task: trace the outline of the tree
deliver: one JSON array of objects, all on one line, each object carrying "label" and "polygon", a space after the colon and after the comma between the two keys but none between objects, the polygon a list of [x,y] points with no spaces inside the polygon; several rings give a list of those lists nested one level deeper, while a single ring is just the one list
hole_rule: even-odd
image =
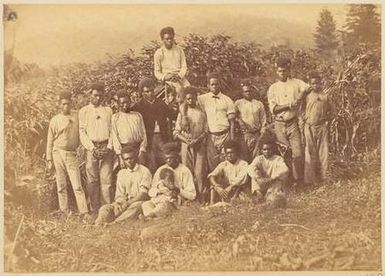
[{"label": "tree", "polygon": [[320,14],[320,18],[318,21],[318,25],[314,34],[314,38],[316,46],[316,50],[322,55],[326,57],[330,56],[337,48],[338,44],[336,32],[336,27],[335,22],[332,15],[330,11],[326,9],[323,9]]},{"label": "tree", "polygon": [[346,23],[344,26],[344,43],[349,49],[349,46],[356,45],[362,43],[376,44],[379,45],[381,40],[381,32],[380,17],[377,11],[376,5],[372,4],[359,4],[361,5],[352,4],[349,11],[347,15]]}]

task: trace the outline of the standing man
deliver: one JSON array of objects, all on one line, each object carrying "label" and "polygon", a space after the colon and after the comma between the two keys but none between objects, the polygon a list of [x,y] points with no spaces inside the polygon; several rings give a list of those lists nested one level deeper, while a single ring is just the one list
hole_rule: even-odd
[{"label": "standing man", "polygon": [[186,117],[189,124],[189,131],[183,130],[182,123],[182,116],[180,112],[176,122],[174,137],[181,142],[181,155],[182,163],[188,167],[193,174],[197,184],[196,189],[198,194],[198,198],[201,203],[204,199],[203,197],[206,189],[205,184],[205,179],[207,174],[206,170],[206,138],[208,129],[207,128],[207,121],[205,113],[197,106],[197,92],[195,88],[191,87],[187,87],[185,90],[185,102],[187,109]]},{"label": "standing man", "polygon": [[168,121],[171,115],[168,106],[161,100],[155,97],[154,91],[155,83],[153,79],[145,77],[139,83],[139,89],[142,93],[142,98],[138,103],[133,106],[133,110],[140,113],[143,117],[147,138],[146,161],[145,163],[152,173],[162,164],[166,161],[164,155],[162,148],[164,144],[170,140],[170,136],[168,130]]},{"label": "standing man", "polygon": [[93,212],[97,211],[101,205],[112,203],[112,174],[113,158],[112,145],[111,124],[112,110],[110,107],[102,105],[104,94],[104,85],[96,83],[91,86],[91,97],[90,104],[80,109],[79,114],[79,124],[80,140],[83,146],[86,150],[86,171],[88,184],[87,188],[91,203],[91,207]]},{"label": "standing man", "polygon": [[243,97],[235,102],[235,108],[237,115],[237,120],[240,127],[241,135],[241,144],[242,156],[247,162],[251,162],[258,154],[258,144],[261,133],[262,128],[264,128],[266,123],[266,118],[265,109],[263,103],[253,98],[251,84],[250,80],[242,80],[241,84],[243,92]]},{"label": "standing man", "polygon": [[182,203],[186,201],[193,201],[196,197],[196,192],[192,174],[190,170],[184,165],[180,162],[179,149],[178,145],[175,143],[168,143],[164,145],[164,151],[166,160],[166,164],[158,168],[154,175],[152,183],[152,188],[156,187],[160,180],[160,173],[164,167],[170,169],[174,172],[174,177],[175,185],[179,190],[178,201]]},{"label": "standing man", "polygon": [[147,146],[147,140],[146,131],[143,119],[141,114],[135,111],[131,111],[130,104],[130,98],[125,90],[120,90],[117,95],[118,101],[119,112],[115,113],[112,117],[112,136],[113,148],[119,159],[120,167],[123,168],[125,163],[123,161],[121,155],[121,151],[122,147],[130,145],[139,148],[139,163],[144,164],[146,158],[144,158]]},{"label": "standing man", "polygon": [[267,93],[269,105],[274,121],[274,125],[277,141],[291,147],[292,153],[292,157],[293,175],[296,187],[299,188],[303,183],[304,166],[303,153],[301,142],[301,136],[298,123],[302,101],[310,86],[301,80],[290,77],[291,61],[287,58],[279,58],[276,64],[279,81],[271,85]]},{"label": "standing man", "polygon": [[51,119],[49,126],[47,141],[47,150],[46,154],[47,162],[47,170],[51,171],[55,166],[56,174],[57,190],[60,210],[65,213],[69,213],[66,175],[67,174],[72,185],[76,200],[76,203],[80,214],[86,215],[88,213],[88,209],[84,191],[81,182],[81,177],[78,160],[76,154],[76,150],[79,145],[79,125],[77,113],[71,111],[71,94],[68,92],[64,92],[60,94],[59,101],[61,112]]},{"label": "standing man", "polygon": [[183,49],[175,43],[175,30],[171,27],[166,27],[160,30],[160,37],[164,45],[156,51],[154,55],[154,74],[156,78],[160,81],[165,82],[175,88],[177,94],[177,98],[178,102],[182,102],[184,100],[183,89],[191,84],[188,81],[185,77],[187,70],[186,58]]},{"label": "standing man", "polygon": [[114,203],[105,205],[100,208],[98,216],[94,224],[100,224],[114,222],[122,222],[129,219],[136,219],[142,211],[141,206],[143,202],[148,199],[148,192],[151,186],[152,177],[150,171],[145,166],[138,164],[138,149],[130,145],[122,148],[121,153],[121,157],[124,163],[125,168],[120,170],[117,176],[117,185]]},{"label": "standing man", "polygon": [[304,116],[304,121],[305,151],[305,183],[310,184],[316,182],[322,182],[326,177],[328,165],[328,131],[327,122],[330,121],[332,110],[331,105],[326,94],[322,92],[321,78],[318,72],[313,71],[309,75],[310,84],[312,88],[312,92],[306,96],[306,108]]},{"label": "standing man", "polygon": [[208,126],[207,146],[208,166],[209,171],[213,171],[220,162],[224,160],[223,155],[223,148],[224,144],[229,138],[234,140],[234,128],[235,110],[233,101],[227,96],[220,92],[219,76],[214,73],[208,74],[208,86],[209,92],[198,97],[198,102],[206,114]]}]

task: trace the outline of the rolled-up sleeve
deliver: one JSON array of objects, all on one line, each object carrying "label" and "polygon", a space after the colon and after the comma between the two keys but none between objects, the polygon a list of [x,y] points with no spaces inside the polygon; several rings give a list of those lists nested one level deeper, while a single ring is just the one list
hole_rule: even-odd
[{"label": "rolled-up sleeve", "polygon": [[83,145],[83,147],[89,151],[92,151],[94,148],[95,147],[93,143],[89,137],[88,137],[86,129],[87,127],[87,109],[84,108],[79,111],[79,132],[81,144]]},{"label": "rolled-up sleeve", "polygon": [[178,74],[181,79],[185,78],[185,76],[187,72],[187,68],[186,57],[184,52],[182,48],[180,48],[180,56],[181,68]]},{"label": "rolled-up sleeve", "polygon": [[151,188],[152,182],[152,177],[150,172],[147,168],[143,167],[144,168],[143,173],[143,175],[139,186],[139,190],[142,192],[147,194]]},{"label": "rolled-up sleeve", "polygon": [[260,160],[257,156],[248,167],[247,170],[248,174],[253,180],[257,180],[258,178],[262,177],[262,174],[259,168],[260,164]]},{"label": "rolled-up sleeve", "polygon": [[163,50],[159,49],[155,52],[154,57],[154,74],[157,79],[161,81],[165,80],[164,79],[165,74],[162,73],[161,56],[162,56],[161,51]]},{"label": "rolled-up sleeve", "polygon": [[277,100],[275,96],[274,90],[273,86],[270,86],[269,91],[268,89],[267,95],[269,107],[271,113],[274,114],[274,110],[277,105],[278,105]]},{"label": "rolled-up sleeve", "polygon": [[189,200],[194,200],[196,197],[196,192],[192,174],[188,168],[186,167],[185,171],[183,173],[183,183],[181,183],[181,187],[180,192],[181,196]]}]

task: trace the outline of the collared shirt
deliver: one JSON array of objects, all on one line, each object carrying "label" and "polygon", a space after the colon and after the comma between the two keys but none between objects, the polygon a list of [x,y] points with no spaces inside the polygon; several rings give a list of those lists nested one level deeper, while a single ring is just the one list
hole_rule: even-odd
[{"label": "collared shirt", "polygon": [[[294,104],[301,94],[309,88],[309,85],[301,80],[293,78],[288,78],[286,82],[279,81],[271,85],[267,93],[268,100],[271,113],[274,114],[273,112],[274,108],[278,105]],[[299,112],[300,108],[299,106],[295,106],[288,110],[282,111],[281,113],[273,115],[275,119],[286,121],[288,121],[300,115]]]},{"label": "collared shirt", "polygon": [[170,165],[165,164],[158,168],[154,175],[151,189],[156,189],[157,185],[160,180],[159,176],[160,172],[163,168],[167,168],[172,170],[174,171],[175,181],[175,186],[179,188],[180,190],[180,195],[185,198],[189,200],[194,200],[196,196],[196,191],[192,174],[190,170],[184,165],[181,163],[174,169],[169,166]]},{"label": "collared shirt", "polygon": [[120,170],[117,175],[116,191],[115,196],[115,201],[120,202],[128,200],[133,198],[137,196],[142,192],[147,194],[151,186],[152,177],[149,169],[142,165],[137,164],[132,170],[128,168]]},{"label": "collared shirt", "polygon": [[80,109],[79,114],[79,124],[80,140],[82,144],[87,150],[92,151],[95,145],[91,142],[100,142],[108,140],[108,148],[112,149],[111,128],[112,109],[107,106],[100,106],[96,107],[90,104]]},{"label": "collared shirt", "polygon": [[208,128],[210,132],[220,132],[224,131],[228,129],[230,125],[229,118],[233,118],[235,115],[235,110],[233,101],[227,96],[221,93],[221,92],[215,95],[211,92],[198,96],[198,102],[206,114],[208,124]]},{"label": "collared shirt", "polygon": [[264,107],[262,102],[259,101],[255,99],[249,100],[251,101],[244,99],[240,99],[235,102],[235,109],[237,113],[239,118],[251,128],[258,129],[260,129],[265,125],[266,121],[266,116]]},{"label": "collared shirt", "polygon": [[306,98],[306,106],[304,118],[305,122],[310,125],[319,125],[325,122],[328,118],[328,114],[331,110],[330,109],[330,104],[328,100],[328,98],[326,94],[322,93],[311,92]]},{"label": "collared shirt", "polygon": [[112,137],[113,147],[116,153],[116,154],[120,154],[122,148],[121,144],[132,143],[140,143],[140,151],[145,152],[147,145],[147,139],[146,132],[143,119],[140,113],[132,111],[127,113],[121,112],[115,113],[112,117]]},{"label": "collared shirt", "polygon": [[79,128],[78,115],[75,111],[68,115],[60,114],[55,115],[51,120],[49,126],[47,140],[47,147],[46,156],[47,160],[52,160],[52,153],[53,149],[59,149],[67,151],[75,151],[79,145]]},{"label": "collared shirt", "polygon": [[167,49],[167,48],[163,46],[156,51],[154,55],[154,71],[155,77],[159,80],[163,81],[166,74],[169,73],[177,73],[182,80],[185,77],[187,70],[186,58],[183,49],[179,46],[174,44],[171,49]]},{"label": "collared shirt", "polygon": [[243,160],[239,159],[233,164],[226,160],[220,163],[208,176],[208,178],[215,176],[223,177],[228,181],[229,185],[234,186],[239,186],[245,184],[247,180],[248,176],[247,172],[248,168],[248,163]]},{"label": "collared shirt", "polygon": [[197,138],[204,133],[208,131],[207,122],[206,116],[204,112],[198,108],[194,108],[188,107],[187,112],[187,117],[189,124],[190,132],[182,131],[182,122],[181,115],[179,112],[176,122],[175,126],[174,135],[175,136],[179,134],[186,138],[196,139]]},{"label": "collared shirt", "polygon": [[249,166],[248,171],[249,176],[253,179],[259,178],[260,177],[264,177],[275,178],[283,175],[284,174],[289,172],[288,168],[284,161],[284,160],[281,156],[277,155],[273,155],[268,159],[263,155],[258,155],[252,162]]}]

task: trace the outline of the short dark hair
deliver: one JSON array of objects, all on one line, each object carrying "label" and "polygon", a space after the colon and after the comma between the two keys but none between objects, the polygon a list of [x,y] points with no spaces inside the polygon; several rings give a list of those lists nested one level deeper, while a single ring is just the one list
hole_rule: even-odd
[{"label": "short dark hair", "polygon": [[68,91],[62,91],[59,95],[59,101],[64,100],[62,99],[71,100],[71,93]]},{"label": "short dark hair", "polygon": [[138,150],[139,152],[138,148],[133,145],[126,145],[124,146],[123,146],[121,150],[121,154],[128,153],[134,153],[138,154]]},{"label": "short dark hair", "polygon": [[149,77],[145,77],[141,79],[138,85],[139,90],[142,91],[144,87],[151,88],[155,88],[155,81],[153,80],[154,79]]},{"label": "short dark hair", "polygon": [[168,155],[173,153],[178,154],[179,154],[180,150],[180,149],[179,145],[175,142],[170,142],[165,144],[164,144],[162,149],[163,149],[164,154]]},{"label": "short dark hair", "polygon": [[95,83],[91,84],[91,91],[96,90],[100,92],[103,92],[104,94],[105,87],[104,89],[104,84],[100,82]]},{"label": "short dark hair", "polygon": [[198,92],[197,88],[192,86],[189,86],[183,89],[185,90],[183,90],[185,97],[188,94],[192,95],[196,97],[197,97],[198,93]]},{"label": "short dark hair", "polygon": [[168,26],[163,28],[162,28],[160,32],[160,37],[162,40],[165,34],[169,34],[175,36],[175,31],[173,27]]},{"label": "short dark hair", "polygon": [[165,179],[167,175],[172,175],[174,178],[174,171],[169,168],[165,167],[166,168],[162,168],[159,173],[159,179],[163,180]]},{"label": "short dark hair", "polygon": [[233,140],[229,139],[231,140],[226,141],[224,145],[224,149],[226,152],[226,149],[234,149],[238,154],[239,150],[239,146],[237,141]]},{"label": "short dark hair", "polygon": [[275,135],[271,132],[266,132],[262,134],[259,141],[259,146],[261,150],[264,144],[265,145],[269,145],[273,146],[273,149],[277,148],[276,147],[276,139]]},{"label": "short dark hair", "polygon": [[318,71],[312,70],[314,71],[310,71],[308,75],[308,80],[310,81],[312,79],[316,79],[321,80],[321,77]]},{"label": "short dark hair", "polygon": [[116,96],[117,94],[118,99],[120,98],[129,97],[129,96],[126,90],[122,89],[121,89],[117,91]]},{"label": "short dark hair", "polygon": [[278,59],[277,57],[276,63],[276,67],[279,68],[283,68],[290,69],[291,65],[291,60],[289,58],[285,57],[279,57]]},{"label": "short dark hair", "polygon": [[207,74],[207,83],[209,84],[211,79],[215,79],[219,80],[220,78],[218,73],[214,72],[211,72]]}]

